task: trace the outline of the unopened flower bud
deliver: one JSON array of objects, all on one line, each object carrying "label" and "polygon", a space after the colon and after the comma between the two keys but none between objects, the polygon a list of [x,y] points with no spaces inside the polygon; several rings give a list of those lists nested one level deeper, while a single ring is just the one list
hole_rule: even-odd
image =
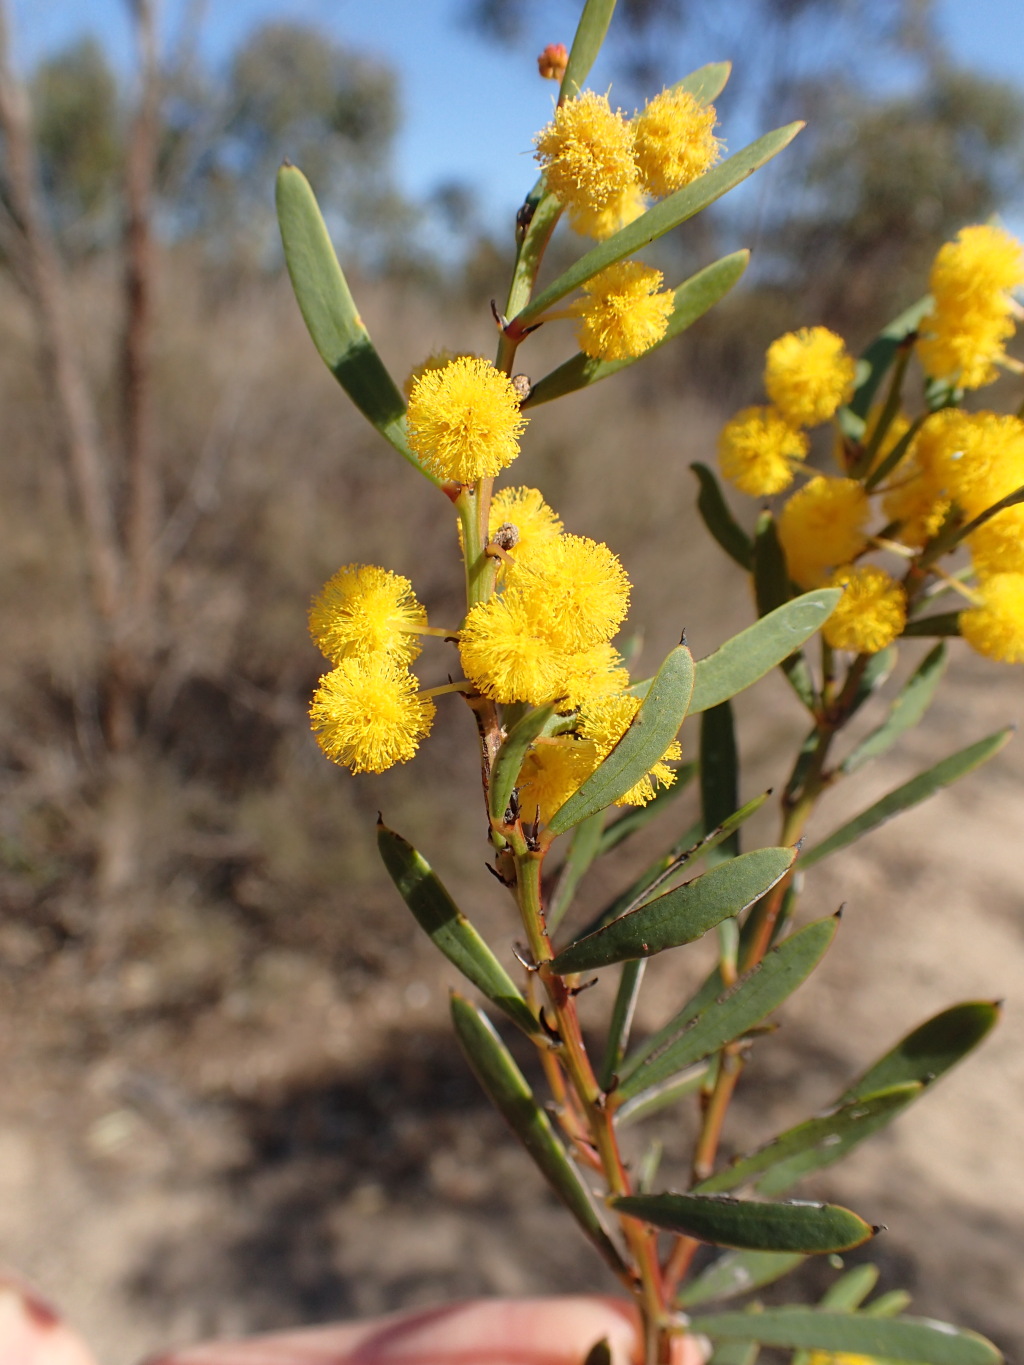
[{"label": "unopened flower bud", "polygon": [[559,81],[563,79],[568,61],[568,53],[564,44],[548,44],[537,59],[539,73],[542,78]]},{"label": "unopened flower bud", "polygon": [[516,374],[511,377],[512,386],[518,396],[520,403],[524,402],[529,395],[532,387],[531,381],[527,375],[523,374]]}]

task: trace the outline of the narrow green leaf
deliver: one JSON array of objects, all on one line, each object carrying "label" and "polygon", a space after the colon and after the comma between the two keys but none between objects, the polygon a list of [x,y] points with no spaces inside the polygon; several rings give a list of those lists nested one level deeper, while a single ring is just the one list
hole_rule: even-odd
[{"label": "narrow green leaf", "polygon": [[486,1093],[529,1153],[557,1195],[567,1207],[609,1265],[618,1273],[624,1268],[621,1258],[599,1217],[584,1183],[558,1138],[545,1111],[539,1106],[526,1080],[487,1017],[464,997],[453,992],[451,1010],[456,1033],[472,1068]]},{"label": "narrow green leaf", "polygon": [[690,467],[697,476],[700,485],[697,506],[707,529],[720,546],[743,569],[748,572],[752,569],[753,552],[750,538],[734,519],[714,474],[705,464],[693,462]]},{"label": "narrow green leaf", "polygon": [[601,810],[589,817],[576,826],[553,893],[548,903],[546,914],[548,933],[552,934],[557,929],[572,901],[581,881],[599,854],[606,811]]},{"label": "narrow green leaf", "polygon": [[626,1127],[668,1107],[687,1095],[691,1094],[705,1083],[712,1064],[706,1061],[698,1064],[679,1076],[640,1092],[615,1111],[616,1127]]},{"label": "narrow green leaf", "polygon": [[677,82],[672,88],[687,91],[703,104],[713,101],[725,87],[731,75],[732,63],[725,61],[704,65]]},{"label": "narrow green leaf", "polygon": [[582,820],[614,803],[639,782],[662,757],[674,738],[685,716],[692,692],[694,671],[692,656],[683,644],[669,654],[656,675],[646,696],[626,733],[595,771],[554,815],[547,825],[549,834],[556,837]]},{"label": "narrow green leaf", "polygon": [[707,207],[744,180],[789,144],[803,125],[797,122],[770,132],[666,198],[601,244],[588,252],[531,301],[514,320],[523,327],[536,320],[549,308],[611,264],[633,254]]},{"label": "narrow green leaf", "polygon": [[912,1297],[906,1290],[893,1290],[879,1296],[865,1307],[864,1312],[870,1316],[883,1317],[895,1317],[903,1313],[912,1301]]},{"label": "narrow green leaf", "polygon": [[740,279],[749,261],[749,251],[743,250],[731,254],[704,268],[678,286],[674,292],[674,306],[663,338],[639,356],[612,361],[603,361],[579,352],[533,385],[522,407],[530,408],[592,385],[634,364],[685,331],[716,304]]},{"label": "narrow green leaf", "polygon": [[958,637],[960,633],[960,611],[955,611],[916,618],[907,622],[902,633],[904,637]]},{"label": "narrow green leaf", "polygon": [[914,1082],[929,1083],[942,1075],[980,1044],[998,1021],[1001,1011],[998,1003],[987,1001],[972,1001],[959,1004],[941,1012],[914,1029],[864,1072],[840,1097],[839,1104],[858,1100],[882,1090]]},{"label": "narrow green leaf", "polygon": [[582,90],[587,77],[604,41],[615,6],[615,0],[586,0],[571,48],[560,91],[561,98],[575,98]]},{"label": "narrow green leaf", "polygon": [[929,1365],[998,1365],[1003,1357],[989,1341],[975,1333],[926,1319],[904,1318],[893,1320],[877,1318],[865,1313],[838,1313],[803,1307],[768,1308],[756,1313],[726,1313],[702,1316],[692,1319],[689,1330],[719,1340],[756,1340],[766,1346],[855,1354],[890,1360],[907,1360]]},{"label": "narrow green leaf", "polygon": [[805,1258],[802,1253],[770,1251],[727,1251],[690,1282],[683,1286],[677,1298],[680,1307],[688,1309],[707,1303],[738,1296],[776,1281],[801,1264]]},{"label": "narrow green leaf", "polygon": [[857,1310],[874,1288],[879,1278],[878,1267],[870,1263],[854,1267],[841,1276],[826,1290],[820,1301],[820,1307],[831,1310],[852,1311]]},{"label": "narrow green leaf", "polygon": [[618,1211],[703,1242],[749,1250],[782,1251],[816,1254],[846,1250],[865,1243],[877,1230],[843,1206],[804,1202],[767,1203],[721,1197],[667,1193],[655,1195],[621,1196],[608,1201]]},{"label": "narrow green leaf", "polygon": [[751,685],[777,664],[798,656],[794,653],[831,615],[841,595],[838,589],[818,589],[801,595],[773,610],[697,664],[690,713],[705,709]]},{"label": "narrow green leaf", "polygon": [[824,954],[832,940],[839,922],[835,916],[811,923],[769,951],[761,963],[742,977],[734,986],[705,1005],[707,991],[714,989],[715,973],[696,998],[697,1014],[692,1003],[647,1041],[638,1053],[627,1059],[616,1095],[623,1101],[686,1068],[747,1032],[775,1009],[800,985]]},{"label": "narrow green leaf", "polygon": [[698,772],[699,766],[695,760],[676,768],[676,779],[670,787],[658,789],[653,800],[643,807],[626,808],[618,818],[604,827],[599,852],[601,857],[644,827],[654,818],[663,814],[665,810],[686,788]]},{"label": "narrow green leaf", "polygon": [[399,453],[435,484],[440,481],[423,470],[408,446],[405,428],[405,402],[376,350],[358,312],[309,182],[298,168],[285,163],[277,176],[277,210],[286,263],[299,307],[320,356],[356,406]]},{"label": "narrow green leaf", "polygon": [[[817,589],[787,601],[723,644],[711,654],[695,663],[694,687],[688,714],[696,714],[729,699],[762,678],[775,666],[800,657],[795,651],[830,617],[841,595],[839,589]],[[636,695],[644,696],[649,683],[645,681],[634,685],[630,690]],[[813,691],[804,699],[813,705]]]},{"label": "narrow green leaf", "polygon": [[692,826],[675,842],[666,855],[647,868],[633,884],[590,922],[578,936],[583,938],[651,900],[655,891],[682,871],[685,866],[717,848],[723,842],[766,802],[770,793],[766,792],[753,799],[731,815],[707,835],[702,834],[703,822],[698,822]]},{"label": "narrow green leaf", "polygon": [[[701,718],[700,758],[702,814],[704,829],[710,831],[716,828],[736,810],[738,805],[739,763],[731,704],[727,701],[704,711]],[[709,863],[737,857],[740,852],[740,836],[738,828],[727,836],[710,856]]]},{"label": "narrow green leaf", "polygon": [[923,1087],[920,1081],[895,1087],[854,1100],[826,1115],[806,1121],[783,1133],[753,1153],[737,1160],[729,1167],[695,1186],[695,1192],[709,1194],[730,1191],[759,1177],[757,1190],[768,1197],[780,1195],[805,1174],[833,1163],[881,1127],[921,1094]]},{"label": "narrow green leaf", "polygon": [[628,1044],[635,1009],[646,966],[645,959],[628,960],[623,963],[609,1026],[608,1038],[603,1059],[598,1075],[598,1081],[605,1092],[611,1089]]},{"label": "narrow green leaf", "polygon": [[946,653],[944,644],[939,643],[926,656],[904,687],[894,703],[886,721],[863,740],[840,765],[842,773],[850,774],[872,759],[887,751],[906,731],[914,727],[922,718],[932,701],[945,669]]},{"label": "narrow green leaf", "polygon": [[719,1343],[715,1346],[707,1365],[754,1365],[759,1355],[759,1345],[755,1342],[739,1342],[728,1341]]},{"label": "narrow green leaf", "polygon": [[894,790],[837,830],[833,834],[800,857],[800,868],[809,867],[850,844],[863,835],[903,811],[913,807],[990,759],[1007,743],[1013,732],[1013,727],[1008,727],[958,751]]},{"label": "narrow green leaf", "polygon": [[861,708],[888,679],[898,659],[898,651],[894,646],[890,646],[872,655],[868,656],[860,673],[847,714],[851,717]]},{"label": "narrow green leaf", "polygon": [[906,338],[917,329],[922,319],[935,305],[930,295],[919,300],[890,323],[862,353],[856,389],[848,409],[862,420],[866,419],[882,381],[894,362]]},{"label": "narrow green leaf", "polygon": [[755,529],[753,569],[756,605],[759,617],[763,617],[789,601],[793,592],[783,549],[779,541],[775,519],[770,510],[764,509],[758,517]]},{"label": "narrow green leaf", "polygon": [[437,947],[464,976],[530,1036],[538,1033],[538,1025],[525,1000],[490,948],[456,904],[429,865],[409,842],[379,822],[378,827],[378,846],[383,861],[397,888],[417,921]]},{"label": "narrow green leaf", "polygon": [[491,771],[489,793],[489,811],[492,821],[501,822],[508,807],[527,753],[531,745],[542,733],[555,713],[555,706],[551,705],[529,710],[511,729],[498,751]]},{"label": "narrow green leaf", "polygon": [[796,855],[793,849],[770,848],[753,851],[710,869],[705,874],[649,902],[564,949],[551,963],[552,970],[562,975],[603,967],[617,962],[649,956],[696,940],[725,917],[738,915],[786,874]]}]

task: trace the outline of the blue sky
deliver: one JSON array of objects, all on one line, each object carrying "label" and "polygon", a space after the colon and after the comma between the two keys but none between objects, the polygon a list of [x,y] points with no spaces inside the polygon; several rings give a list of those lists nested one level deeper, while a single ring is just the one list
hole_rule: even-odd
[{"label": "blue sky", "polygon": [[[320,25],[341,41],[387,60],[400,75],[404,118],[397,150],[398,180],[407,193],[419,198],[443,180],[459,179],[474,184],[488,217],[513,211],[532,181],[531,137],[550,116],[554,84],[539,80],[530,55],[551,41],[571,41],[566,23],[567,5],[534,6],[533,42],[524,50],[506,51],[478,39],[457,22],[465,0],[207,0],[201,40],[205,56],[214,64],[224,60],[245,32],[270,19],[304,20]],[[937,0],[939,22],[955,54],[964,63],[1013,81],[1024,82],[1024,0]],[[17,53],[24,64],[88,31],[96,33],[125,66],[132,60],[122,0],[14,0]],[[722,51],[688,49],[680,42],[679,74],[706,61],[731,55]],[[185,6],[182,0],[164,0],[169,36]],[[608,82],[599,64],[591,78],[598,89]],[[547,13],[562,21],[552,26],[535,15]],[[742,81],[744,73],[737,69],[733,80]],[[747,138],[731,138],[733,148]]]}]

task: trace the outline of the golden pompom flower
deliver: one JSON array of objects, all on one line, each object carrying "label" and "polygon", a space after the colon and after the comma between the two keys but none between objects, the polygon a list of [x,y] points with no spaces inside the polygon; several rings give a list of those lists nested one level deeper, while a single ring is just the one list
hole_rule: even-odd
[{"label": "golden pompom flower", "polygon": [[674,308],[674,295],[671,291],[658,292],[663,281],[662,272],[635,261],[617,262],[594,276],[582,286],[587,298],[577,302],[572,310],[581,318],[577,336],[581,351],[590,357],[606,361],[615,361],[638,357],[663,339]]},{"label": "golden pompom flower", "polygon": [[631,127],[621,112],[612,110],[607,96],[585,90],[578,98],[567,101],[556,110],[554,118],[535,138],[536,156],[544,171],[548,189],[566,206],[596,212],[603,208],[617,195],[638,183],[638,174],[633,157],[633,136]]},{"label": "golden pompom flower", "polygon": [[529,597],[511,588],[471,608],[459,633],[461,662],[466,675],[483,695],[504,704],[521,701],[540,706],[553,698],[561,660],[544,631],[542,620]]},{"label": "golden pompom flower", "polygon": [[630,591],[629,579],[619,559],[607,546],[584,537],[564,535],[557,540],[539,547],[528,565],[507,565],[507,583],[529,600],[532,615],[540,622],[543,633],[555,652],[565,654],[578,653],[612,638],[627,614]]},{"label": "golden pompom flower", "polygon": [[310,719],[319,746],[329,759],[356,772],[381,772],[412,757],[422,739],[428,736],[436,710],[432,700],[419,695],[416,677],[385,654],[362,657],[348,657],[321,679],[310,705]]},{"label": "golden pompom flower", "polygon": [[574,794],[593,771],[598,761],[596,748],[592,743],[566,736],[535,744],[528,753],[518,780],[521,810],[525,821],[530,822],[538,815],[542,824],[547,824],[556,811]]},{"label": "golden pompom flower", "polygon": [[651,100],[634,120],[635,159],[644,186],[653,196],[665,196],[689,184],[716,164],[721,154],[722,142],[712,133],[718,119],[714,105],[703,104],[691,93],[682,89],[665,89]]},{"label": "golden pompom flower", "polygon": [[584,651],[565,655],[554,689],[554,696],[565,700],[565,710],[577,710],[605,697],[621,694],[630,686],[629,674],[619,654],[610,643],[601,642]]},{"label": "golden pompom flower", "polygon": [[829,568],[852,561],[868,543],[864,529],[870,514],[870,503],[862,485],[854,479],[816,476],[794,494],[783,507],[777,522],[778,537],[785,554],[790,577],[801,587],[812,588],[821,585]]},{"label": "golden pompom flower", "polygon": [[949,498],[937,495],[933,481],[925,472],[917,455],[912,455],[900,463],[885,491],[882,504],[887,520],[898,523],[893,537],[910,548],[920,549],[938,533],[951,507]]},{"label": "golden pompom flower", "polygon": [[398,663],[409,664],[419,655],[421,647],[415,628],[427,626],[427,612],[415,597],[411,582],[407,578],[377,566],[350,564],[339,569],[312,601],[308,617],[310,635],[323,654],[335,664],[350,656],[365,656],[381,652],[388,654]]},{"label": "golden pompom flower", "polygon": [[775,408],[768,406],[750,406],[739,411],[723,427],[718,439],[718,459],[723,476],[740,491],[750,496],[763,497],[783,491],[793,480],[795,466],[805,458],[810,447],[806,434],[793,428]]},{"label": "golden pompom flower", "polygon": [[1024,422],[1014,416],[987,412],[967,413],[954,409],[945,409],[929,417],[922,427],[918,442],[918,457],[924,462],[933,485],[944,495],[955,500],[968,519],[972,519],[1024,484]]},{"label": "golden pompom flower", "polygon": [[595,208],[581,204],[569,205],[569,222],[573,230],[581,235],[590,237],[598,241],[603,241],[640,217],[647,210],[647,201],[639,185],[630,185],[612,195],[602,206]]},{"label": "golden pompom flower", "polygon": [[479,478],[493,476],[512,463],[519,452],[519,440],[528,420],[521,414],[518,395],[510,379],[481,357],[459,357],[439,369],[431,369],[419,376],[413,384],[408,403],[407,419],[409,446],[425,468],[439,478],[462,484],[474,484]]},{"label": "golden pompom flower", "polygon": [[994,660],[1011,663],[1024,663],[1024,573],[999,573],[985,580],[976,591],[981,599],[980,605],[961,612],[959,617],[960,633],[976,651]]},{"label": "golden pompom flower", "polygon": [[885,648],[903,632],[907,618],[906,595],[901,585],[881,568],[866,566],[845,566],[835,571],[827,581],[827,586],[843,588],[843,595],[832,614],[822,628],[823,639],[833,648],[873,654]]},{"label": "golden pompom flower", "polygon": [[489,516],[489,535],[492,539],[502,525],[514,526],[518,534],[510,553],[516,563],[527,564],[538,547],[552,543],[562,534],[562,522],[537,489],[526,487],[514,487],[498,490],[492,498]]},{"label": "golden pompom flower", "polygon": [[945,243],[938,252],[928,281],[935,301],[933,312],[923,320],[916,351],[927,374],[967,389],[982,387],[998,378],[998,365],[1005,355],[1005,343],[1014,332],[1012,290],[1024,284],[1024,246],[1006,230],[994,225],[972,225],[961,230],[954,242]]},{"label": "golden pompom flower", "polygon": [[843,339],[825,327],[817,326],[788,333],[776,339],[767,349],[764,376],[765,389],[771,401],[792,426],[814,426],[830,419],[851,394],[856,370],[855,360],[847,353]]},{"label": "golden pompom flower", "polygon": [[1007,508],[993,516],[969,536],[966,542],[971,554],[973,567],[980,576],[987,577],[997,573],[1024,573],[1024,504],[1018,504]]},{"label": "golden pompom flower", "polygon": [[[588,705],[582,714],[579,726],[580,735],[594,744],[599,762],[605,758],[625,734],[640,707],[640,699],[627,693],[598,700]],[[668,764],[682,757],[680,742],[673,740],[660,758],[642,778],[613,804],[643,806],[653,799],[659,786],[668,787],[675,781],[676,773]]]}]

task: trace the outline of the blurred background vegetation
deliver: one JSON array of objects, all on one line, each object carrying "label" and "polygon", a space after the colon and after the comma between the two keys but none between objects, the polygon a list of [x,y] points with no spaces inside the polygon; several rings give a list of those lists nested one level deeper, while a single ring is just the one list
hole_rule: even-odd
[{"label": "blurred background vegetation", "polygon": [[[320,758],[304,716],[321,661],[305,635],[305,603],[342,562],[379,562],[410,575],[433,620],[457,623],[459,587],[451,512],[359,420],[313,354],[280,268],[270,187],[283,156],[310,174],[377,345],[398,378],[438,347],[491,351],[490,299],[504,293],[515,203],[502,224],[491,223],[469,184],[450,179],[417,201],[397,181],[393,153],[403,100],[394,70],[317,28],[282,17],[252,30],[223,67],[209,69],[195,40],[159,51],[149,0],[129,0],[139,61],[127,71],[91,36],[19,70],[4,45],[0,83],[0,370],[3,610],[0,664],[0,960],[13,1116],[38,1114],[39,1094],[120,1182],[186,1167],[239,1180],[238,1131],[224,1120],[225,1095],[245,1112],[250,1156],[260,1170],[298,1143],[314,1180],[328,1130],[371,1165],[378,1138],[393,1153],[397,1185],[438,1156],[378,1130],[409,1095],[473,1104],[456,1062],[437,1061],[439,1008],[420,944],[373,861],[375,811],[428,849],[445,849],[444,875],[494,927],[502,902],[480,874],[471,727],[453,704],[414,766],[353,781]],[[665,64],[701,31],[755,79],[730,92],[729,120],[755,132],[800,116],[809,124],[764,191],[754,184],[664,243],[659,260],[674,281],[739,244],[756,249],[748,281],[678,343],[598,392],[536,415],[513,480],[540,484],[572,530],[609,540],[638,584],[633,617],[654,659],[686,623],[701,654],[749,619],[745,594],[700,538],[687,463],[711,457],[716,425],[737,404],[759,400],[763,347],[786,328],[823,321],[856,348],[921,291],[935,247],[964,224],[1024,203],[1024,93],[956,63],[925,0],[742,0],[727,7],[676,0],[626,0],[617,19],[616,94],[627,105],[683,73]],[[123,1300],[175,1301],[178,1333],[241,1328],[413,1302],[417,1294],[522,1288],[502,1265],[467,1278],[337,1293],[314,1267],[319,1244],[262,1246],[281,1296],[232,1315],[209,1304],[241,1293],[245,1273],[188,1317],[200,1287],[183,1251],[119,1227],[135,1251],[110,1265]],[[307,1113],[309,1088],[370,1063],[405,1014],[421,1024],[408,1067],[383,1062],[377,1091],[341,1092]],[[533,61],[522,41],[530,0],[472,0],[462,22]],[[131,1124],[188,1132],[200,1112],[198,1144],[140,1156]],[[298,1179],[267,1196],[291,1227],[311,1218],[317,1202]],[[346,1188],[365,1217],[380,1214],[380,1177],[354,1171]],[[565,355],[565,340],[540,334],[529,362],[540,372]],[[752,737],[761,766],[799,718],[780,718],[772,735]],[[442,1162],[434,1184],[448,1203],[474,1198]],[[51,1262],[42,1241],[14,1241],[37,1275]],[[297,1137],[284,1112],[305,1113],[316,1134]],[[110,1357],[154,1343],[131,1329]],[[72,1270],[58,1261],[59,1291],[74,1299]],[[553,248],[554,265],[580,247],[566,234]],[[593,1283],[565,1251],[568,1283]],[[384,976],[400,984],[390,1005],[378,987]],[[894,63],[904,75],[897,84],[874,78]],[[555,5],[569,29],[575,4]],[[34,1203],[24,1218],[49,1226]]]}]

